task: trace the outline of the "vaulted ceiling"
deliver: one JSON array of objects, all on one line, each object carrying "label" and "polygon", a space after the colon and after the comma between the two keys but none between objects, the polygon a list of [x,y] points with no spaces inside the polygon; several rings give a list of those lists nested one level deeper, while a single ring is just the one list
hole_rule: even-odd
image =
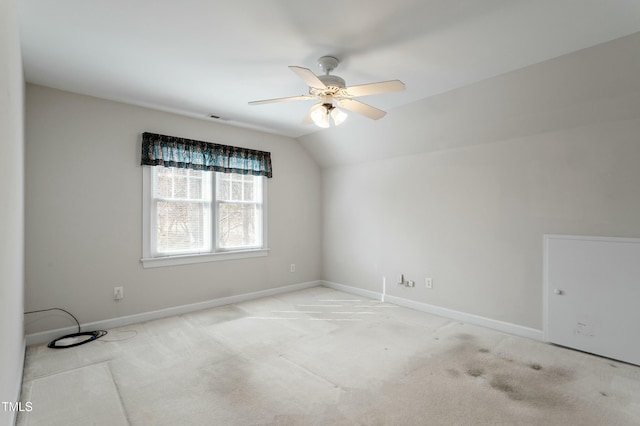
[{"label": "vaulted ceiling", "polygon": [[[406,91],[368,97],[362,101],[390,112],[412,102],[640,31],[640,1],[626,0],[589,1],[583,0],[359,0],[348,1],[270,0],[259,1],[165,0],[89,0],[18,0],[25,75],[28,82],[74,92],[198,117],[219,116],[221,122],[296,137],[323,130],[301,122],[313,101],[305,101],[249,106],[248,101],[304,94],[308,87],[286,67],[293,64],[321,72],[316,65],[318,56],[333,55],[342,61],[335,73],[345,79],[348,86],[400,78],[406,85]],[[369,120],[350,113],[349,120]]]}]

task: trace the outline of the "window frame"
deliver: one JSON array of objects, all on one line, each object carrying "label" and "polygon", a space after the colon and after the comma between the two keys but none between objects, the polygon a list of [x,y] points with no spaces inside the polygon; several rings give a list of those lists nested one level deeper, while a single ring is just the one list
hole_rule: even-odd
[{"label": "window frame", "polygon": [[261,224],[261,235],[262,243],[260,247],[226,248],[220,248],[218,238],[218,203],[216,192],[217,181],[216,174],[222,172],[212,172],[211,186],[210,217],[211,222],[209,226],[211,242],[211,251],[195,253],[165,255],[158,253],[154,245],[152,227],[156,223],[152,215],[156,210],[152,207],[153,185],[152,167],[163,167],[161,166],[142,166],[143,178],[142,239],[142,255],[141,262],[144,268],[179,265],[228,260],[268,256],[269,252],[267,234],[268,213],[267,202],[267,178],[256,176],[262,183]]}]

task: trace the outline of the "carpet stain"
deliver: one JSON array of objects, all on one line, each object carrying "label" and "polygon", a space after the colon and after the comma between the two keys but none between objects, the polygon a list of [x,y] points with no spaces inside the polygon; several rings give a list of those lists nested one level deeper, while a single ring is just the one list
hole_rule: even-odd
[{"label": "carpet stain", "polygon": [[484,374],[484,370],[480,368],[471,368],[466,371],[467,375],[474,377],[479,377],[483,375]]},{"label": "carpet stain", "polygon": [[507,394],[510,399],[518,401],[523,399],[523,396],[519,389],[513,385],[509,383],[510,377],[508,376],[498,376],[491,379],[490,386],[495,389],[503,392]]},{"label": "carpet stain", "polygon": [[[495,424],[494,419],[508,417],[521,410],[544,424],[543,418],[554,412],[571,410],[573,403],[564,385],[572,380],[573,373],[558,367],[542,365],[531,360],[520,360],[517,356],[504,353],[491,353],[487,346],[478,344],[478,338],[467,334],[457,334],[441,340],[450,345],[447,350],[438,353],[431,351],[419,354],[408,360],[402,380],[383,381],[378,391],[365,395],[352,392],[341,400],[341,407],[350,418],[356,418],[363,424],[423,424],[424,419],[411,418],[411,413],[432,411],[437,412],[448,405],[457,407],[453,419],[473,418],[480,424]],[[481,410],[469,401],[483,401]],[[398,398],[397,395],[412,395],[408,398]]]},{"label": "carpet stain", "polygon": [[565,408],[571,405],[571,398],[564,389],[564,385],[570,383],[574,378],[575,372],[558,366],[544,366],[540,363],[530,360],[520,360],[516,357],[508,353],[491,353],[487,346],[477,344],[477,338],[464,332],[453,336],[455,344],[443,355],[445,359],[442,365],[443,370],[451,377],[459,377],[452,375],[452,371],[463,371],[465,377],[474,379],[473,384],[477,387],[486,387],[502,394],[512,401],[518,404],[523,404],[543,410]]},{"label": "carpet stain", "polygon": [[455,378],[460,377],[461,373],[457,370],[452,368],[450,368],[446,370],[450,377],[451,377]]},{"label": "carpet stain", "polygon": [[498,358],[489,363],[485,376],[488,377],[490,387],[506,395],[509,399],[544,409],[555,408],[569,404],[566,393],[562,391],[562,386],[572,381],[574,376],[573,372],[560,367],[549,367],[544,369],[540,364],[519,362],[513,359],[505,360]]},{"label": "carpet stain", "polygon": [[569,382],[573,380],[575,375],[574,371],[566,369],[559,367],[547,367],[544,371],[540,377],[544,378],[548,383],[556,385],[561,385]]},{"label": "carpet stain", "polygon": [[475,339],[475,336],[472,335],[467,333],[460,333],[456,335],[456,338],[463,341],[470,341]]}]

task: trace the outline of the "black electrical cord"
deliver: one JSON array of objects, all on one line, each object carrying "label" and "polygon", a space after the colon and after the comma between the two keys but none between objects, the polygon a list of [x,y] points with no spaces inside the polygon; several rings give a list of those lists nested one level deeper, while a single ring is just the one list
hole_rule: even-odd
[{"label": "black electrical cord", "polygon": [[[107,331],[103,330],[97,330],[99,331],[85,332],[75,333],[63,336],[52,341],[47,345],[49,348],[56,349],[63,349],[78,346],[90,342],[107,334]],[[68,344],[64,344],[63,339],[73,339],[74,343]],[[80,336],[88,336],[86,339],[78,341],[74,339]],[[61,343],[58,345],[59,341]]]},{"label": "black electrical cord", "polygon": [[[75,316],[66,310],[59,308],[48,308],[50,309],[45,309],[26,312],[23,314],[29,314],[49,311],[58,310],[66,313],[74,319],[78,327],[78,332],[60,337],[48,343],[47,347],[54,349],[63,349],[78,346],[95,340],[107,334],[108,332],[104,330],[100,330],[89,332],[81,332],[81,327],[79,322]],[[63,339],[73,339],[71,344],[64,344]],[[85,339],[79,341],[74,338],[82,336],[89,336]]]},{"label": "black electrical cord", "polygon": [[75,316],[69,312],[63,309],[59,308],[51,308],[47,309],[37,310],[26,312],[24,312],[25,316],[27,314],[43,312],[57,310],[62,311],[66,313],[72,317],[75,321],[78,327],[78,333],[82,332],[81,331],[81,327],[79,322]]}]

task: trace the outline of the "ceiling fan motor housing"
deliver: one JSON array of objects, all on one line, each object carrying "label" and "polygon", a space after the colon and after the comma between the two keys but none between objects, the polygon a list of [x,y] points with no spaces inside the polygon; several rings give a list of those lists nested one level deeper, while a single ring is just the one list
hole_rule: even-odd
[{"label": "ceiling fan motor housing", "polygon": [[316,88],[310,87],[309,93],[314,96],[321,98],[327,96],[335,96],[339,94],[345,87],[345,81],[341,77],[333,75],[322,75],[317,78],[327,87],[323,88]]},{"label": "ceiling fan motor housing", "polygon": [[338,76],[334,75],[320,75],[322,76],[318,76],[318,79],[324,83],[328,88],[332,87],[336,87],[340,89],[345,88],[345,80]]}]

